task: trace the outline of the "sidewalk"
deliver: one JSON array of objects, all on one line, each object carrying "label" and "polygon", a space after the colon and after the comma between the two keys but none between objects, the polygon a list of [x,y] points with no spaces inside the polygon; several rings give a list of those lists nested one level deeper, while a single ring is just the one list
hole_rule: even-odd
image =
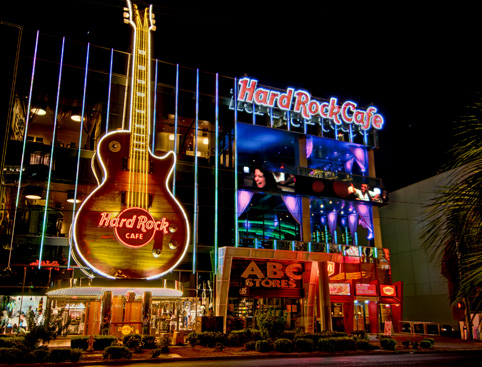
[{"label": "sidewalk", "polygon": [[434,347],[438,349],[452,349],[456,350],[465,349],[482,349],[482,341],[480,340],[469,341],[458,338],[447,337],[441,336],[427,336],[407,334],[400,334],[402,333],[392,335],[392,338],[396,340],[399,343],[406,340],[419,341],[425,338],[431,338],[435,340],[435,344]]},{"label": "sidewalk", "polygon": [[[369,355],[380,354],[405,353],[422,353],[466,351],[468,353],[473,352],[478,354],[482,353],[482,341],[479,340],[470,342],[456,338],[436,336],[425,336],[405,334],[396,334],[391,337],[396,340],[398,344],[397,349],[394,351],[379,349],[371,351],[351,351],[330,353],[317,351],[313,352],[294,352],[289,354],[273,351],[263,353],[255,351],[248,351],[243,347],[227,347],[219,351],[214,348],[197,346],[193,347],[189,345],[177,346],[171,346],[168,354],[162,354],[154,359],[152,356],[152,350],[144,350],[139,354],[133,353],[131,359],[113,360],[109,360],[103,359],[103,351],[85,352],[83,358],[78,362],[64,362],[55,364],[59,367],[89,366],[98,364],[107,365],[142,363],[150,362],[155,363],[169,362],[175,360],[191,361],[196,360],[212,360],[253,359],[276,358],[283,358],[289,355],[290,358],[305,357],[324,357],[336,355],[354,355],[365,354]],[[406,348],[402,346],[401,342],[408,340],[415,341],[419,341],[427,337],[435,339],[435,343],[434,347],[430,349],[417,348],[419,349]],[[70,338],[66,337],[60,337],[55,340],[50,341],[49,348],[66,348],[70,347]],[[368,337],[374,344],[378,344],[378,340],[376,334],[372,334]],[[18,364],[17,367],[29,367],[32,365],[22,364]]]}]

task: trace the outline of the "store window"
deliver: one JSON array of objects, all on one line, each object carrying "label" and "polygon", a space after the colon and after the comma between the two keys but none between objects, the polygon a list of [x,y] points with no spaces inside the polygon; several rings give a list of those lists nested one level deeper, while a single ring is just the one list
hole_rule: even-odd
[{"label": "store window", "polygon": [[278,195],[262,194],[254,193],[244,212],[240,215],[238,220],[240,237],[245,238],[252,238],[278,240],[284,240],[291,241],[300,239],[300,226],[298,222],[290,212],[285,202],[282,197]]},{"label": "store window", "polygon": [[369,315],[368,304],[364,302],[360,301],[354,301],[354,305],[353,324],[354,325],[353,330],[356,331],[364,331],[369,332]]},{"label": "store window", "polygon": [[345,330],[344,325],[344,321],[343,304],[341,303],[332,303],[331,305],[331,309],[332,323],[333,331],[344,332]]},{"label": "store window", "polygon": [[229,298],[227,326],[227,330],[238,330],[246,328],[257,328],[256,318],[257,314],[269,312],[275,315],[281,316],[285,318],[285,329],[292,330],[302,327],[302,300],[297,298],[263,298],[245,297],[243,298]]}]

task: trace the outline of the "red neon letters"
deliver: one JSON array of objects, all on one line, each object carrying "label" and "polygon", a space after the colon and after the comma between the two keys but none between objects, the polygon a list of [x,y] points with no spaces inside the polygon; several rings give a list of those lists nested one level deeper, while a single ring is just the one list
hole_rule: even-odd
[{"label": "red neon letters", "polygon": [[311,98],[310,92],[288,88],[285,93],[264,88],[257,88],[258,81],[250,78],[243,78],[239,80],[238,101],[250,103],[270,108],[275,107],[285,111],[290,111],[292,106],[292,111],[298,113],[305,119],[309,120],[313,117],[320,117],[326,119],[330,119],[337,125],[342,125],[342,123],[359,125],[362,130],[368,130],[372,127],[378,130],[382,128],[384,123],[384,119],[382,115],[376,113],[377,109],[373,106],[365,110],[358,109],[356,103],[351,101],[347,101],[340,105],[336,98],[330,98],[329,102],[322,102]]},{"label": "red neon letters", "polygon": [[113,217],[111,212],[103,212],[98,223],[98,227],[113,228],[117,240],[128,247],[137,248],[144,246],[153,239],[157,230],[167,235],[169,224],[165,217],[156,221],[149,212],[141,208],[128,208],[115,217]]}]

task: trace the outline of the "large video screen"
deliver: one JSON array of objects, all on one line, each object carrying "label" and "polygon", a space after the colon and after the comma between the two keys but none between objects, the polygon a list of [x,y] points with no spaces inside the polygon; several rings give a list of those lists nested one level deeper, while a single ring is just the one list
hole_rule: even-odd
[{"label": "large video screen", "polygon": [[367,183],[353,183],[348,180],[343,181],[334,179],[327,179],[314,176],[295,175],[287,172],[273,171],[262,167],[244,166],[240,182],[240,188],[258,191],[260,192],[286,194],[290,193],[309,196],[322,196],[377,203],[385,202],[387,198],[385,193],[381,189],[376,187],[372,187]]}]

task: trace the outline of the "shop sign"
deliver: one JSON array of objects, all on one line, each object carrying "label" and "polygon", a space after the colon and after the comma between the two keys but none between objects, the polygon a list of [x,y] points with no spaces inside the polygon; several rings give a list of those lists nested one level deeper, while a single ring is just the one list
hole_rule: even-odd
[{"label": "shop sign", "polygon": [[369,284],[357,283],[356,285],[355,292],[356,290],[356,295],[375,296],[377,296],[377,289],[375,284]]},{"label": "shop sign", "polygon": [[[48,270],[54,270],[58,271],[59,270],[58,265],[59,267],[59,263],[56,261],[43,260],[40,262],[41,266],[41,267],[45,268]],[[39,261],[38,259],[33,262],[32,262],[28,265],[38,267],[39,263]]]},{"label": "shop sign", "polygon": [[381,285],[380,288],[380,295],[383,296],[393,297],[394,295],[396,298],[397,294],[396,291],[396,287],[392,285]]},{"label": "shop sign", "polygon": [[366,131],[372,128],[379,130],[383,127],[384,121],[383,116],[377,113],[377,108],[371,106],[365,110],[359,108],[355,102],[349,101],[339,103],[337,99],[333,97],[328,101],[320,101],[312,98],[309,92],[292,88],[287,88],[285,92],[276,91],[268,88],[258,87],[258,81],[250,78],[243,78],[239,80],[238,97],[238,102],[243,102],[270,109],[274,108],[284,111],[291,111],[300,115],[301,118],[306,124],[315,125],[315,119],[328,119],[332,121],[334,125],[351,124],[357,125],[361,129]]},{"label": "shop sign", "polygon": [[330,295],[337,295],[349,296],[350,294],[350,284],[348,283],[329,283],[329,291]]},{"label": "shop sign", "polygon": [[291,263],[287,265],[278,262],[266,261],[266,270],[263,272],[258,264],[254,260],[250,262],[241,275],[244,280],[244,286],[249,287],[280,288],[296,288],[298,285],[296,281],[302,279],[303,267],[301,263]]},{"label": "shop sign", "polygon": [[336,270],[336,264],[335,262],[327,261],[327,274],[329,277],[334,275]]}]

